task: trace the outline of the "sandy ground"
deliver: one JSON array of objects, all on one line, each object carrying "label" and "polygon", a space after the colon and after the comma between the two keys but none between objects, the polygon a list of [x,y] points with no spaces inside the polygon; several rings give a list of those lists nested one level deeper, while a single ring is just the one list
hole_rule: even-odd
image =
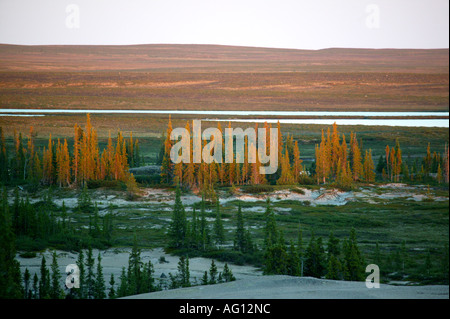
[{"label": "sandy ground", "polygon": [[318,279],[309,277],[271,276],[263,276],[259,277],[244,279],[232,282],[208,286],[200,286],[170,290],[126,297],[129,299],[449,299],[449,286],[400,286],[380,285],[380,288],[374,288],[370,289],[366,287],[364,282],[349,282]]}]

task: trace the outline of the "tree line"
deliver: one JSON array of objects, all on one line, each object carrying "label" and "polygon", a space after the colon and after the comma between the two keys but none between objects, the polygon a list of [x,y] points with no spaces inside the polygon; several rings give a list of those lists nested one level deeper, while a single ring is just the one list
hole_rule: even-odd
[{"label": "tree line", "polygon": [[119,130],[114,144],[110,134],[105,148],[100,153],[97,132],[93,127],[88,113],[84,129],[77,125],[74,126],[73,145],[70,152],[67,139],[62,140],[58,138],[55,142],[50,133],[47,146],[40,150],[35,147],[35,132],[32,126],[27,136],[23,138],[22,133],[17,133],[15,129],[13,138],[14,146],[12,152],[7,149],[3,131],[0,126],[0,183],[5,184],[13,180],[30,181],[39,182],[45,185],[55,185],[62,187],[75,185],[83,187],[88,181],[109,180],[127,181],[135,179],[128,171],[129,167],[139,166],[144,163],[139,150],[139,141],[133,138],[132,131],[128,139],[123,138],[123,133]]},{"label": "tree line", "polygon": [[[283,138],[279,121],[277,125],[278,137],[278,169],[275,174],[263,175],[259,173],[260,162],[257,154],[255,163],[248,163],[248,141],[246,135],[244,143],[244,163],[237,163],[235,158],[233,163],[227,163],[223,160],[219,163],[213,162],[209,164],[203,163],[172,163],[170,159],[170,151],[175,142],[170,139],[172,131],[172,125],[170,117],[163,145],[159,155],[161,167],[161,184],[179,185],[188,189],[198,190],[210,199],[215,197],[214,186],[223,186],[274,184],[283,185],[306,184],[331,184],[343,188],[348,188],[358,182],[375,182],[376,179],[386,181],[407,181],[412,180],[421,181],[430,178],[440,183],[448,183],[449,177],[449,149],[447,144],[442,155],[434,151],[432,155],[428,144],[427,154],[421,163],[415,162],[410,168],[403,157],[399,141],[392,148],[387,144],[385,156],[380,155],[379,162],[375,165],[371,149],[364,149],[362,140],[358,140],[357,133],[351,132],[348,144],[345,135],[340,133],[335,122],[326,132],[322,129],[321,142],[315,146],[315,159],[310,170],[306,169],[302,163],[298,141],[294,141],[293,136],[289,134]],[[267,133],[271,127],[267,122],[263,125]],[[185,128],[190,132],[190,126],[188,121]],[[222,132],[220,122],[217,129]],[[205,146],[207,141],[202,141]]]}]

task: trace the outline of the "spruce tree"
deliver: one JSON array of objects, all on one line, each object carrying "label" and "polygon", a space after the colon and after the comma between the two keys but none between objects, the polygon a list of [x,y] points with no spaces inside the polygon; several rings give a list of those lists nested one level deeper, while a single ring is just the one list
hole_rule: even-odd
[{"label": "spruce tree", "polygon": [[299,227],[298,232],[297,245],[297,249],[300,260],[302,258],[304,254],[303,243],[303,232],[300,226]]},{"label": "spruce tree", "polygon": [[283,233],[282,231],[276,232],[279,236],[274,243],[273,241],[268,247],[267,245],[264,256],[264,274],[289,274],[289,265],[290,259],[288,255],[287,248],[285,244]]},{"label": "spruce tree", "polygon": [[24,274],[24,298],[27,299],[31,299],[32,291],[31,293],[30,284],[30,280],[31,276],[29,271],[28,268],[26,268]]},{"label": "spruce tree", "polygon": [[39,279],[37,273],[35,273],[33,277],[33,286],[32,295],[32,299],[38,299],[39,295]]},{"label": "spruce tree", "polygon": [[87,297],[87,289],[85,277],[85,269],[84,254],[82,249],[80,249],[80,251],[78,255],[78,260],[77,258],[76,265],[78,266],[79,272],[79,289],[76,290],[77,295],[79,299],[86,299]]},{"label": "spruce tree", "polygon": [[198,218],[195,207],[193,208],[192,219],[190,229],[189,240],[189,244],[192,248],[197,249],[199,246],[199,223]]},{"label": "spruce tree", "polygon": [[273,244],[277,242],[278,236],[277,229],[274,212],[271,206],[270,198],[267,198],[266,204],[265,221],[266,221],[265,226],[265,236],[264,243],[266,248],[270,247]]},{"label": "spruce tree", "polygon": [[141,251],[138,247],[136,234],[134,234],[133,247],[129,257],[128,270],[127,279],[128,277],[128,292],[133,295],[141,293],[141,283],[142,275],[141,264],[142,266],[141,257]]},{"label": "spruce tree", "polygon": [[183,256],[181,256],[179,260],[178,267],[178,286],[183,287],[191,287],[190,280],[189,259]]},{"label": "spruce tree", "polygon": [[12,228],[12,224],[8,207],[8,201],[6,188],[3,189],[0,205],[0,298],[22,298],[23,294],[21,282],[22,282],[19,264],[15,258],[16,253],[15,244],[15,236]]},{"label": "spruce tree", "polygon": [[110,299],[114,299],[116,298],[115,283],[114,274],[111,274],[109,283],[110,285],[109,291],[108,294],[108,298]]},{"label": "spruce tree", "polygon": [[95,278],[94,299],[105,299],[106,297],[105,288],[106,290],[103,273],[103,268],[101,264],[101,255],[99,251],[97,261],[97,270]]},{"label": "spruce tree", "polygon": [[210,240],[209,227],[206,218],[205,206],[205,202],[203,198],[202,199],[201,205],[200,220],[200,239],[201,245],[200,245],[202,250],[205,250],[209,244]]},{"label": "spruce tree", "polygon": [[227,263],[226,262],[224,266],[223,273],[222,271],[224,281],[227,282],[235,281],[236,279],[233,274],[230,268],[229,268]]},{"label": "spruce tree", "polygon": [[95,288],[95,281],[94,268],[95,260],[93,256],[92,248],[93,247],[89,246],[86,261],[86,268],[87,272],[86,279],[86,298],[88,299],[92,299],[94,298]]},{"label": "spruce tree", "polygon": [[341,273],[342,269],[341,268],[341,264],[338,258],[337,258],[334,254],[329,257],[327,271],[326,278],[329,279],[336,280],[340,280],[341,278]]},{"label": "spruce tree", "polygon": [[300,260],[299,256],[298,251],[295,247],[293,242],[291,241],[289,246],[288,255],[288,265],[287,274],[293,276],[300,276],[301,272],[300,265]]},{"label": "spruce tree", "polygon": [[152,292],[157,290],[157,288],[155,284],[155,280],[153,276],[155,271],[152,263],[150,259],[147,264],[144,267],[142,279],[143,283],[142,284],[142,292]]},{"label": "spruce tree", "polygon": [[50,277],[48,269],[47,269],[45,256],[42,256],[40,269],[40,273],[39,298],[42,299],[46,299],[50,298]]},{"label": "spruce tree", "polygon": [[217,282],[217,277],[218,273],[217,266],[215,264],[214,260],[212,260],[209,272],[209,279],[208,284],[216,284]]},{"label": "spruce tree", "polygon": [[245,232],[245,252],[250,253],[251,253],[257,250],[257,246],[253,244],[252,236],[250,230],[247,228]]},{"label": "spruce tree", "polygon": [[312,232],[310,241],[305,254],[305,268],[304,272],[305,276],[310,276],[320,278],[324,275],[325,267],[325,260],[323,252],[322,240],[320,237],[316,239],[314,232]]},{"label": "spruce tree", "polygon": [[223,244],[225,240],[225,235],[221,216],[220,207],[219,201],[217,201],[216,206],[216,218],[214,224],[214,236],[215,244],[219,246]]},{"label": "spruce tree", "polygon": [[181,192],[179,186],[177,186],[176,190],[174,207],[173,209],[172,218],[171,222],[169,226],[169,232],[168,234],[171,241],[171,246],[175,248],[179,248],[184,247],[186,238],[187,224],[186,216],[184,207],[181,201]]},{"label": "spruce tree", "polygon": [[50,298],[55,299],[60,299],[63,292],[60,286],[61,280],[61,275],[58,267],[57,256],[56,251],[54,251],[52,255],[52,261],[51,268],[52,272],[51,279],[51,285]]},{"label": "spruce tree", "polygon": [[337,257],[340,255],[339,239],[334,236],[333,231],[331,231],[329,237],[327,246],[328,258],[329,258],[333,255]]},{"label": "spruce tree", "polygon": [[364,268],[365,262],[358,247],[356,239],[356,232],[354,228],[352,228],[349,239],[345,242],[346,244],[344,250],[344,279],[352,281],[362,281],[364,278],[365,270]]},{"label": "spruce tree", "polygon": [[243,252],[245,252],[246,248],[245,231],[243,217],[241,208],[241,204],[239,203],[238,207],[237,216],[237,224],[234,244],[236,250]]},{"label": "spruce tree", "polygon": [[9,170],[8,165],[9,167],[6,145],[2,127],[0,127],[0,182],[1,184],[5,184],[9,179]]},{"label": "spruce tree", "polygon": [[207,285],[209,284],[208,277],[208,273],[209,272],[205,271],[202,277],[201,284],[202,285]]},{"label": "spruce tree", "polygon": [[119,288],[117,292],[117,297],[123,297],[128,295],[128,281],[125,267],[122,267],[122,270],[120,278],[120,283]]}]

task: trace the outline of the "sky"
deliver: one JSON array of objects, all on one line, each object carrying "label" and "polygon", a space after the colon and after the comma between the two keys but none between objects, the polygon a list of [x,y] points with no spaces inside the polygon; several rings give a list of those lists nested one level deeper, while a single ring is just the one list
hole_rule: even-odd
[{"label": "sky", "polygon": [[449,0],[252,0],[38,0],[0,0],[0,43],[33,45],[44,44],[87,44],[91,45],[130,44],[212,44],[301,49],[319,49],[335,47],[348,48],[449,48]]}]

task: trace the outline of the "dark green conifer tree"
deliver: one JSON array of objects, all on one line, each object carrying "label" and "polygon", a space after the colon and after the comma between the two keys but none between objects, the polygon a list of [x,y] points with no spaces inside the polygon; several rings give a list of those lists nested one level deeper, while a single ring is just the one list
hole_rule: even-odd
[{"label": "dark green conifer tree", "polygon": [[104,278],[103,273],[103,268],[101,264],[101,255],[99,251],[98,255],[97,260],[97,270],[95,278],[95,280],[94,299],[105,299],[106,295],[105,290],[106,290]]},{"label": "dark green conifer tree", "polygon": [[216,216],[214,224],[214,236],[215,244],[219,246],[219,247],[224,244],[225,240],[225,232],[223,226],[220,209],[220,205],[218,200],[216,206]]},{"label": "dark green conifer tree", "polygon": [[92,299],[94,298],[95,288],[95,276],[94,272],[95,260],[93,256],[92,246],[89,246],[88,249],[86,261],[86,268],[87,272],[86,279],[86,298],[88,299]]},{"label": "dark green conifer tree", "polygon": [[22,290],[20,266],[15,257],[16,253],[15,244],[15,238],[9,211],[6,187],[3,191],[0,203],[0,298],[22,298],[24,294]]},{"label": "dark green conifer tree", "polygon": [[57,255],[55,250],[52,255],[52,261],[51,268],[52,272],[51,279],[51,283],[50,298],[53,299],[61,299],[63,292],[61,288],[61,276],[57,260]]},{"label": "dark green conifer tree", "polygon": [[325,257],[323,251],[322,240],[320,236],[317,240],[313,232],[312,232],[310,241],[305,253],[304,272],[304,276],[310,276],[320,278],[324,275],[325,269]]},{"label": "dark green conifer tree", "polygon": [[208,284],[216,284],[217,282],[217,277],[218,273],[217,266],[215,264],[214,260],[212,260],[209,272],[209,279]]},{"label": "dark green conifer tree", "polygon": [[114,299],[116,298],[115,283],[114,274],[111,274],[109,283],[110,285],[109,291],[108,294],[108,298],[110,299]]},{"label": "dark green conifer tree", "polygon": [[32,292],[30,288],[30,280],[31,276],[29,271],[28,268],[26,268],[24,274],[24,299],[31,299]]},{"label": "dark green conifer tree", "polygon": [[85,269],[84,254],[82,249],[80,249],[80,251],[78,255],[78,260],[77,258],[76,265],[78,266],[79,272],[79,288],[75,290],[76,294],[79,299],[86,299],[87,297],[87,290],[85,274]]},{"label": "dark green conifer tree", "polygon": [[226,262],[224,266],[223,273],[222,271],[224,281],[227,282],[235,281],[236,279],[233,274],[231,269],[229,267],[227,263]]},{"label": "dark green conifer tree", "polygon": [[138,247],[136,234],[134,234],[133,247],[129,257],[128,274],[127,272],[128,284],[128,294],[132,295],[141,293],[141,286],[142,272],[141,265],[142,267],[141,255],[141,251]]},{"label": "dark green conifer tree", "polygon": [[119,288],[117,292],[117,297],[123,297],[128,295],[128,281],[125,267],[122,267],[122,270],[120,278],[120,283]]},{"label": "dark green conifer tree", "polygon": [[168,234],[171,241],[171,247],[178,248],[184,247],[186,241],[187,223],[185,210],[183,205],[181,201],[181,191],[178,185],[176,189],[174,208],[173,209],[172,218],[171,222],[169,226],[169,230]]},{"label": "dark green conifer tree", "polygon": [[243,252],[245,252],[247,247],[246,242],[246,236],[245,232],[244,223],[241,207],[241,205],[239,202],[236,220],[236,231],[235,235],[234,246],[235,250]]},{"label": "dark green conifer tree", "polygon": [[205,271],[203,277],[202,275],[201,285],[207,285],[209,284],[208,277],[208,273],[209,272]]},{"label": "dark green conifer tree", "polygon": [[47,269],[45,256],[42,256],[40,270],[40,279],[39,284],[40,282],[39,289],[39,299],[49,299],[50,297],[50,279],[49,270]]}]

